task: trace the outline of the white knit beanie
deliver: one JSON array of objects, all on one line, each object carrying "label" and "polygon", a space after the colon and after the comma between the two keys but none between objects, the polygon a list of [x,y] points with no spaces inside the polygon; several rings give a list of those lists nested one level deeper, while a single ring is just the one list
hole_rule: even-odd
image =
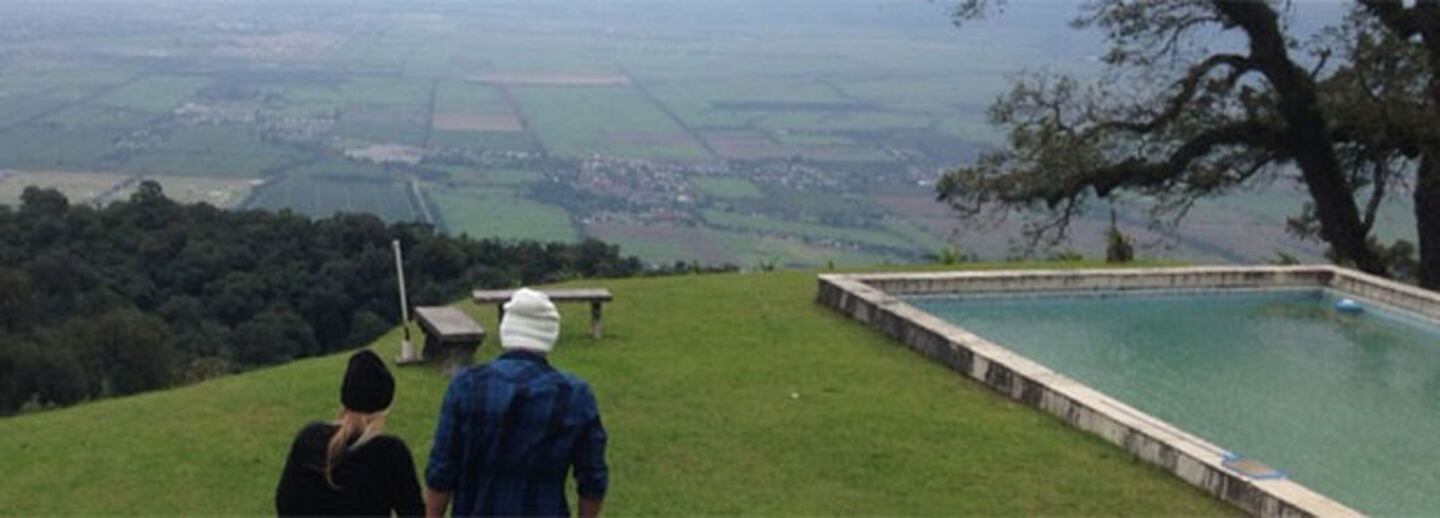
[{"label": "white knit beanie", "polygon": [[559,313],[546,294],[526,288],[522,288],[514,292],[509,302],[504,305],[505,314],[499,328],[502,349],[520,349],[543,353],[551,352],[559,335],[560,325]]}]

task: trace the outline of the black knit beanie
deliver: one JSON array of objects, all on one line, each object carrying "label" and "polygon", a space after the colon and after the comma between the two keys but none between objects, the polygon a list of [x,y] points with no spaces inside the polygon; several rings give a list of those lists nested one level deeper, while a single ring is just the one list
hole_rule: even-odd
[{"label": "black knit beanie", "polygon": [[393,400],[395,386],[394,379],[379,356],[367,349],[358,352],[351,356],[341,388],[341,401],[345,408],[358,412],[369,413],[377,412],[388,408]]}]

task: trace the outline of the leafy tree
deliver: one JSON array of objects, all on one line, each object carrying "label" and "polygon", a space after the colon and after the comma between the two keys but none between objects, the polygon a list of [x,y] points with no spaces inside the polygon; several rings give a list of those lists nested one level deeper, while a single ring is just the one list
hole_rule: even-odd
[{"label": "leafy tree", "polygon": [[132,309],[116,309],[84,323],[85,337],[101,355],[102,368],[108,392],[117,395],[124,395],[167,386],[171,382],[176,359],[168,325],[157,316],[144,314]]},{"label": "leafy tree", "polygon": [[[1326,86],[1338,68],[1323,66],[1333,53],[1322,50],[1317,56],[1320,66],[1303,67],[1295,55],[1297,47],[1287,33],[1277,2],[1214,0],[1098,0],[1086,6],[1074,25],[1103,30],[1109,45],[1102,82],[1087,84],[1070,77],[1031,74],[1018,81],[1011,92],[991,108],[991,121],[1010,128],[1007,149],[985,155],[974,165],[947,173],[937,187],[939,196],[966,217],[1030,208],[1044,215],[1027,229],[1035,240],[1062,238],[1072,218],[1096,198],[1128,193],[1153,201],[1156,215],[1171,222],[1181,217],[1196,200],[1276,178],[1288,170],[1297,170],[1312,202],[1298,220],[1310,222],[1315,235],[1329,244],[1335,259],[1375,274],[1389,274],[1388,254],[1372,240],[1376,209],[1388,191],[1376,178],[1390,176],[1373,168],[1383,159],[1336,124],[1338,116],[1329,108],[1346,101],[1326,96],[1343,90]],[[1416,193],[1422,239],[1421,259],[1427,272],[1440,267],[1440,252],[1426,250],[1436,231],[1422,211],[1438,200],[1423,183]],[[968,0],[956,6],[957,21],[984,14],[994,1]],[[1232,51],[1210,49],[1204,43],[1229,38],[1241,43]],[[1440,287],[1440,279],[1426,274],[1421,281],[1428,287]],[[1434,127],[1433,117],[1420,126]]]},{"label": "leafy tree", "polygon": [[64,406],[82,401],[92,394],[88,386],[92,385],[86,378],[88,374],[73,352],[55,348],[43,349],[33,348],[30,358],[31,362],[26,369],[33,384],[34,400],[43,406]]},{"label": "leafy tree", "polygon": [[242,363],[252,365],[264,365],[282,362],[316,353],[317,346],[312,328],[293,311],[286,309],[271,309],[236,327],[232,337],[233,348],[236,359]]},{"label": "leafy tree", "polygon": [[375,337],[383,334],[388,331],[391,326],[388,322],[369,310],[363,309],[355,312],[349,327],[351,335],[346,341],[346,346],[358,346],[367,343]]},{"label": "leafy tree", "polygon": [[42,347],[33,341],[13,336],[0,336],[0,415],[12,413],[33,401],[43,406],[72,404],[83,400],[91,395],[87,373],[72,351],[63,349]]},{"label": "leafy tree", "polygon": [[499,288],[541,282],[559,275],[628,276],[644,271],[636,258],[621,258],[616,247],[597,242],[571,244],[455,239],[413,222],[387,225],[373,215],[341,215],[316,221],[286,212],[221,211],[208,205],[179,205],[167,199],[158,184],[145,183],[128,199],[102,207],[72,205],[55,190],[28,189],[17,211],[0,205],[0,291],[0,416],[36,402],[42,407],[193,382],[245,369],[369,343],[397,323],[399,312],[391,240],[399,239],[408,251],[405,264],[412,302],[449,303],[475,288]]},{"label": "leafy tree", "polygon": [[28,366],[20,353],[21,344],[14,336],[0,334],[0,415],[10,414],[18,410],[33,392],[29,385],[30,378],[25,375],[25,370]]},{"label": "leafy tree", "polygon": [[36,303],[29,276],[23,271],[6,268],[0,268],[0,332],[18,332],[23,331],[33,324],[36,317]]},{"label": "leafy tree", "polygon": [[1407,6],[1400,0],[1358,0],[1359,11],[1372,16],[1374,20],[1352,15],[1347,38],[1342,41],[1352,63],[1337,75],[1338,98],[1346,100],[1335,104],[1346,116],[1339,132],[1369,159],[1378,176],[1390,176],[1395,159],[1403,157],[1414,170],[1413,192],[1420,259],[1418,276],[1421,286],[1440,290],[1440,127],[1436,126],[1440,116],[1440,4],[1433,0],[1418,0]]}]

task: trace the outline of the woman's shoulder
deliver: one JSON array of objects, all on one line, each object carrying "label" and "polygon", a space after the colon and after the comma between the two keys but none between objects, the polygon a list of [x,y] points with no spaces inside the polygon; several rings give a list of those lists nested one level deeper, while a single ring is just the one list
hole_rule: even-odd
[{"label": "woman's shoulder", "polygon": [[336,423],[321,421],[313,421],[303,426],[298,433],[298,435],[318,434],[327,435],[334,432],[337,427]]},{"label": "woman's shoulder", "polygon": [[388,434],[381,434],[367,441],[363,448],[380,454],[385,457],[402,459],[412,457],[409,447],[404,440],[396,436]]},{"label": "woman's shoulder", "polygon": [[408,446],[403,439],[397,436],[389,434],[382,434],[373,438],[370,443],[377,446],[388,449],[409,451]]},{"label": "woman's shoulder", "polygon": [[319,421],[314,421],[303,426],[296,434],[295,442],[304,444],[319,442],[326,442],[335,431],[337,427],[336,424]]}]

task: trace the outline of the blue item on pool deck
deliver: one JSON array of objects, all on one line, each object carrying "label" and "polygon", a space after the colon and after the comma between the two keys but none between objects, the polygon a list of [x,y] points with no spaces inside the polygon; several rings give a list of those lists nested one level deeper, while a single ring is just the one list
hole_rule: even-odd
[{"label": "blue item on pool deck", "polygon": [[1284,471],[1276,469],[1254,460],[1242,457],[1232,452],[1227,452],[1222,457],[1222,465],[1244,475],[1256,480],[1274,480],[1288,478]]},{"label": "blue item on pool deck", "polygon": [[1363,307],[1354,299],[1346,298],[1339,301],[1335,304],[1335,309],[1343,313],[1359,313],[1363,311]]}]

